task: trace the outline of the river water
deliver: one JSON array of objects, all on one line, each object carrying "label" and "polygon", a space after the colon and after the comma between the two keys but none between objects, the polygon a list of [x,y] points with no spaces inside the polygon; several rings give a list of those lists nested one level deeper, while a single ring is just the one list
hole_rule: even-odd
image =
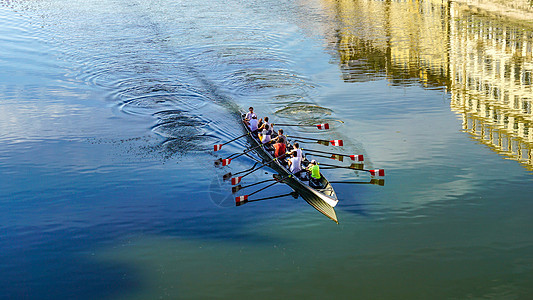
[{"label": "river water", "polygon": [[[434,299],[460,298],[527,299],[533,295],[533,203],[532,26],[485,13],[449,1],[290,1],[181,1],[65,0],[2,1],[0,10],[0,298],[59,299],[251,298]],[[242,135],[235,113],[252,105],[260,116],[271,116],[273,123],[332,123],[332,130],[324,132],[304,127],[285,128],[291,135],[344,140],[344,149],[305,143],[305,148],[365,155],[366,167],[386,169],[385,185],[337,184],[339,226],[300,199],[286,197],[234,207],[229,184],[219,179],[228,170],[235,172],[252,166],[254,161],[241,157],[224,169],[214,167],[213,160],[241,150],[248,144],[240,139],[214,154],[212,146]],[[369,183],[368,174],[339,169],[323,171],[330,180]],[[270,196],[291,192],[287,186],[276,185],[260,194]],[[245,183],[268,179],[270,175],[256,171]]]}]

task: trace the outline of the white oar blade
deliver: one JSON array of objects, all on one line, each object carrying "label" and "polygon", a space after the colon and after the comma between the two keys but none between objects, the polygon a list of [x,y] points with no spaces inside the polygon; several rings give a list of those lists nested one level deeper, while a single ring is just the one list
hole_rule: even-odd
[{"label": "white oar blade", "polygon": [[323,123],[325,124],[318,124],[316,125],[319,130],[326,130],[330,128],[328,123]]}]

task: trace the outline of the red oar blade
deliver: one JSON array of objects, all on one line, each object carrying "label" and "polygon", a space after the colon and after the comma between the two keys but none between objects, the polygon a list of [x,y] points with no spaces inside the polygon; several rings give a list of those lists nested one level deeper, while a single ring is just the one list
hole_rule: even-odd
[{"label": "red oar blade", "polygon": [[230,164],[231,162],[231,158],[226,158],[228,159],[222,159],[222,166],[226,166]]},{"label": "red oar blade", "polygon": [[360,161],[364,161],[364,156],[362,155],[352,155],[348,156],[352,159],[351,160],[362,162]]},{"label": "red oar blade", "polygon": [[343,140],[331,140],[330,142],[332,146],[343,146]]},{"label": "red oar blade", "polygon": [[238,176],[238,177],[231,178],[231,184],[234,185],[235,185],[241,182],[242,176]]},{"label": "red oar blade", "polygon": [[238,206],[242,205],[247,202],[248,202],[248,195],[243,195],[245,196],[239,196],[235,198],[236,207],[237,206]]},{"label": "red oar blade", "polygon": [[214,145],[214,151],[219,151],[222,147],[224,145],[220,144],[217,144],[219,145]]},{"label": "red oar blade", "polygon": [[323,123],[325,124],[318,124],[316,125],[318,129],[323,130],[323,129],[326,130],[330,128],[328,123]]},{"label": "red oar blade", "polygon": [[372,177],[373,176],[381,177],[385,176],[385,170],[383,169],[375,169],[373,170],[369,170],[369,171]]}]

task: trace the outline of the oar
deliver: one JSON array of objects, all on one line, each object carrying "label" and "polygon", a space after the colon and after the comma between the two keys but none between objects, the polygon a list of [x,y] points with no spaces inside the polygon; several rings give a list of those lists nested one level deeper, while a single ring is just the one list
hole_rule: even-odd
[{"label": "oar", "polygon": [[265,180],[261,181],[251,184],[243,186],[239,185],[235,186],[232,187],[232,193],[234,194],[243,189],[250,187],[267,182],[274,181],[277,179],[267,179],[269,180]]},{"label": "oar", "polygon": [[271,199],[284,197],[289,196],[293,196],[295,199],[299,196],[297,192],[293,191],[293,192],[286,194],[275,196],[268,197],[256,199],[250,200],[247,199],[242,201],[236,202],[236,206],[239,206],[249,202],[253,202],[267,200]]},{"label": "oar", "polygon": [[[242,179],[243,178],[262,168],[266,166],[272,162],[278,159],[283,157],[284,155],[281,156],[273,159],[262,164],[258,167],[256,169],[252,170],[241,176],[235,177],[234,176],[231,180],[231,183],[234,185],[238,184]],[[240,173],[233,174],[236,175],[243,172],[238,172]],[[225,176],[232,173],[230,173],[223,175]]]},{"label": "oar", "polygon": [[249,201],[248,198],[253,195],[258,193],[276,184],[281,182],[285,179],[292,176],[292,174],[291,174],[281,178],[275,178],[276,180],[277,181],[264,187],[254,192],[247,195],[239,196],[235,198],[236,205],[241,205],[238,203],[243,202],[247,202]]},{"label": "oar", "polygon": [[370,181],[366,182],[362,182],[356,181],[358,182],[348,181],[329,181],[329,183],[340,184],[340,183],[345,184],[372,184],[377,185],[384,186],[385,179],[372,178]]},{"label": "oar", "polygon": [[327,143],[324,145],[332,144],[330,145],[337,146],[343,146],[343,140],[328,140],[312,138],[304,137],[288,136],[287,134],[287,137],[291,137],[298,140],[299,139],[316,141],[322,144],[325,143]]},{"label": "oar", "polygon": [[246,133],[233,139],[229,141],[222,144],[214,145],[214,151],[219,151],[222,147],[222,146],[232,142],[245,136],[249,134],[250,133]]},{"label": "oar", "polygon": [[340,168],[351,169],[369,172],[371,175],[372,176],[376,176],[381,177],[385,176],[385,170],[383,169],[373,169],[371,170],[363,169],[363,164],[352,163],[350,166],[340,166],[325,164],[321,164],[319,165],[327,166],[333,168]]},{"label": "oar", "polygon": [[[349,155],[337,153],[322,151],[311,149],[302,149],[302,151],[310,152],[315,153],[329,154],[332,155],[332,157],[329,158],[336,159],[333,156],[342,157],[348,157],[352,160],[357,161],[364,161],[364,156],[362,155]],[[342,161],[344,161],[340,159],[338,159],[336,160]]]},{"label": "oar", "polygon": [[214,164],[217,166],[221,164],[223,165],[221,166],[225,166],[231,163],[231,160],[246,154],[249,152],[262,146],[261,144],[246,150],[239,154],[236,153],[224,159],[220,158],[214,161]]},{"label": "oar", "polygon": [[[318,124],[313,125],[297,124],[280,124],[276,123],[275,125],[280,126],[287,126],[304,127],[318,127],[316,128],[323,130],[321,129],[326,129],[326,130],[330,128],[328,123]],[[271,124],[274,125],[274,124],[275,123]]]},{"label": "oar", "polygon": [[259,163],[257,161],[251,168],[238,172],[234,174],[233,174],[230,172],[223,175],[223,180],[228,180],[232,175],[236,175],[244,173],[254,169],[257,164]]},{"label": "oar", "polygon": [[331,168],[325,168],[323,169],[341,168],[347,169],[362,170],[364,171],[363,166],[364,168],[364,164],[357,163],[353,163],[349,166],[341,166],[333,165],[322,163],[318,164],[321,166],[326,166]]}]

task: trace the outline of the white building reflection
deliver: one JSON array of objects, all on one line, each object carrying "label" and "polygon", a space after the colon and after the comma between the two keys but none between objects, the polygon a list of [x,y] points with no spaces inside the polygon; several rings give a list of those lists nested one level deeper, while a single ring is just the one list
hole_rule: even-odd
[{"label": "white building reflection", "polygon": [[447,1],[432,0],[422,1],[323,0],[335,15],[337,34],[333,39],[339,54],[339,62],[345,81],[365,81],[384,76],[393,84],[421,84],[429,88],[442,88],[451,93],[451,109],[463,117],[463,129],[475,139],[507,158],[518,161],[533,171],[533,119],[532,108],[533,92],[532,88],[533,74],[533,28],[518,22],[512,22],[477,11],[473,13],[469,6]]},{"label": "white building reflection", "polygon": [[533,30],[514,24],[506,23],[494,18],[489,18],[465,12],[462,6],[452,5],[450,28],[450,47],[451,109],[461,114],[463,121],[463,129],[475,139],[502,155],[520,162],[529,169],[533,171],[533,134],[531,126],[533,121],[532,107],[533,93],[532,85],[533,65]]}]

